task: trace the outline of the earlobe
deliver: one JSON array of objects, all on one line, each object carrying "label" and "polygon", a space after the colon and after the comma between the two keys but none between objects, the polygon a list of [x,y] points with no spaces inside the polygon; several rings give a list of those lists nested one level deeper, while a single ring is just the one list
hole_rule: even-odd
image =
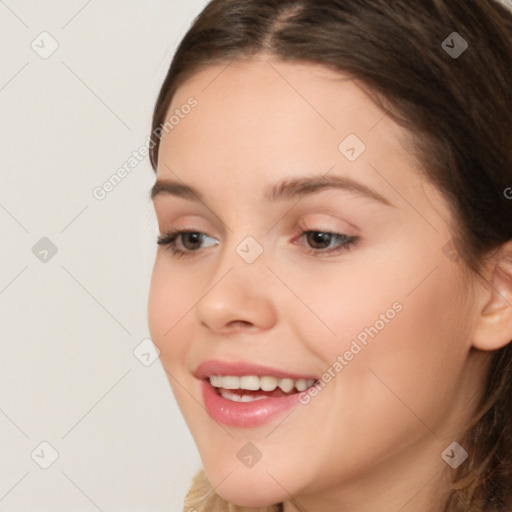
[{"label": "earlobe", "polygon": [[512,242],[507,242],[490,261],[489,271],[485,276],[487,288],[484,304],[480,311],[473,335],[473,346],[479,350],[490,351],[498,350],[512,341]]}]

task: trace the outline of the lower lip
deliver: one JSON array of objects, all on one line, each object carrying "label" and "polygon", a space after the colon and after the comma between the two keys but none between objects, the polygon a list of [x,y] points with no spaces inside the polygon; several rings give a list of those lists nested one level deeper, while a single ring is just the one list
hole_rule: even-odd
[{"label": "lower lip", "polygon": [[236,402],[226,399],[219,395],[214,387],[210,384],[208,380],[201,381],[203,399],[207,410],[210,416],[216,421],[225,425],[237,427],[253,427],[264,424],[281,413],[299,404],[299,393],[283,397],[275,397],[255,400],[251,402]]}]

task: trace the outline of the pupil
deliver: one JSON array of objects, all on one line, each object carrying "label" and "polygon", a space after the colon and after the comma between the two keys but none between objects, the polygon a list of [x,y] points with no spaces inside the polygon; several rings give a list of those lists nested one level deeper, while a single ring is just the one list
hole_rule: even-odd
[{"label": "pupil", "polygon": [[[198,233],[188,233],[186,238],[185,236],[185,240],[187,240],[187,236],[189,240],[192,240],[192,245],[200,243],[200,239],[201,235]],[[184,244],[185,246],[188,244]]]},{"label": "pupil", "polygon": [[321,245],[327,243],[327,247],[329,244],[331,235],[327,233],[317,232],[313,232],[311,233],[310,234],[310,240],[308,241],[313,241],[312,245],[318,244],[317,243]]}]

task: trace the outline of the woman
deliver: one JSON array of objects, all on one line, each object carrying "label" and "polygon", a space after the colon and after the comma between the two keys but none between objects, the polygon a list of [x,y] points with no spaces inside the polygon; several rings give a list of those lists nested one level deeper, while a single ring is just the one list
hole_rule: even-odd
[{"label": "woman", "polygon": [[149,327],[175,396],[200,452],[204,468],[196,477],[185,502],[186,511],[344,511],[486,512],[512,510],[512,109],[512,13],[495,0],[326,0],[213,0],[201,13],[179,46],[154,108],[151,159],[158,180],[151,191],[160,230],[148,304]]}]

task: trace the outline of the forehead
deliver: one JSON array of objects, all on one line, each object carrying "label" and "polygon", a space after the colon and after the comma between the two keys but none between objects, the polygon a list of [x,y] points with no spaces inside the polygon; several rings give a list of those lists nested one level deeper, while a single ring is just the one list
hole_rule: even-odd
[{"label": "forehead", "polygon": [[[376,184],[384,194],[398,194],[417,199],[430,186],[415,169],[418,165],[410,156],[406,132],[381,111],[354,78],[316,64],[284,62],[265,57],[254,60],[212,65],[195,74],[178,89],[167,112],[167,118],[181,114],[178,124],[162,136],[159,154],[158,178],[182,178],[197,189],[235,190],[247,195],[261,195],[260,190],[264,185],[292,175],[329,172],[350,177],[368,185]],[[363,152],[355,162],[350,160],[339,150],[345,140],[355,141]],[[191,97],[198,101],[195,109],[182,109]]]},{"label": "forehead", "polygon": [[[344,128],[344,120],[356,130],[356,124],[370,124],[382,117],[382,113],[360,87],[354,78],[318,64],[299,62],[284,62],[264,55],[248,60],[214,64],[195,74],[178,89],[168,110],[168,114],[181,107],[191,95],[199,100],[204,115],[202,121],[207,121],[207,114],[216,109],[225,109],[224,115],[237,114],[240,118],[247,110],[252,110],[252,118],[244,120],[246,125],[252,120],[269,125],[286,116],[321,121],[320,127],[333,131]],[[222,118],[216,120],[222,123]],[[314,128],[319,123],[314,122]]]},{"label": "forehead", "polygon": [[[246,151],[292,152],[299,157],[303,152],[319,154],[330,153],[336,155],[340,142],[350,134],[357,134],[364,142],[375,146],[379,143],[397,144],[403,133],[395,124],[383,118],[384,114],[361,89],[352,77],[338,73],[318,64],[300,63],[287,63],[262,56],[255,60],[225,63],[213,65],[195,74],[178,89],[167,112],[167,120],[180,111],[191,97],[197,99],[197,107],[168,133],[163,135],[161,149],[171,145],[184,149],[192,147],[210,149],[215,141],[217,145],[217,156],[221,157],[222,147],[231,153],[242,144]],[[371,137],[371,130],[379,123],[386,123],[386,129],[379,132],[378,137]]]}]

